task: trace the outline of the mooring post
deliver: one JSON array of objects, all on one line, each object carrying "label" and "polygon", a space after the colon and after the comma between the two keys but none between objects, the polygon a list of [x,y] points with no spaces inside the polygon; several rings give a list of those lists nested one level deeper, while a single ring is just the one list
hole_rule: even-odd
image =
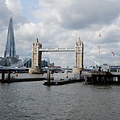
[{"label": "mooring post", "polygon": [[49,87],[50,85],[50,70],[47,70],[47,83]]},{"label": "mooring post", "polygon": [[8,71],[8,84],[10,81],[10,68]]},{"label": "mooring post", "polygon": [[4,83],[4,70],[2,70],[2,83]]},{"label": "mooring post", "polygon": [[81,77],[82,71],[80,70],[79,80],[80,78],[81,80]]}]

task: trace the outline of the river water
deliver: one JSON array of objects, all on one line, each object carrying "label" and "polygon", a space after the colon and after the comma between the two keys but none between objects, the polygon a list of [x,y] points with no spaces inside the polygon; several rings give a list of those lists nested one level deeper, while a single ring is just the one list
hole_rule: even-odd
[{"label": "river water", "polygon": [[[35,82],[24,82],[5,84],[0,84],[0,120],[119,120],[120,118],[120,86],[115,85],[103,86],[85,85],[83,82],[79,83],[75,83],[59,86],[52,86],[48,87],[43,85],[43,81],[37,81]],[[25,76],[25,74],[22,75]],[[27,78],[27,73],[26,76]]]}]

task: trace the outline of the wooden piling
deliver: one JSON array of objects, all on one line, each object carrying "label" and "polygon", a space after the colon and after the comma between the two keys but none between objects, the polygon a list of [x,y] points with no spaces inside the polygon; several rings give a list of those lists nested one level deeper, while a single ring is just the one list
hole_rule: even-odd
[{"label": "wooden piling", "polygon": [[80,78],[81,80],[82,71],[80,70],[79,80]]},{"label": "wooden piling", "polygon": [[8,71],[8,83],[10,83],[10,68]]},{"label": "wooden piling", "polygon": [[50,86],[50,70],[47,70],[47,85]]},{"label": "wooden piling", "polygon": [[2,70],[2,83],[4,83],[4,70]]}]

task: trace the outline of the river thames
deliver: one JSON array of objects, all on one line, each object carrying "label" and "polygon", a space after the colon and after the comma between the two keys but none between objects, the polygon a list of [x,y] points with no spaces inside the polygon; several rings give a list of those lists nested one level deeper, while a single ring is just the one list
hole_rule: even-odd
[{"label": "river thames", "polygon": [[[79,83],[75,83],[59,86],[52,86],[48,87],[43,85],[44,81],[37,81],[35,82],[22,82],[6,84],[0,84],[0,120],[119,120],[120,114],[120,86],[116,85],[103,86],[85,85],[83,82]],[[62,73],[61,76],[63,75]]]}]

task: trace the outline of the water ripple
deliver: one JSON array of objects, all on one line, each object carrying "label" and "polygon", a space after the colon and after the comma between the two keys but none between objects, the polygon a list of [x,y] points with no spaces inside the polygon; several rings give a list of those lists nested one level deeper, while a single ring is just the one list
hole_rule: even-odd
[{"label": "water ripple", "polygon": [[0,120],[117,120],[119,119],[120,111],[120,86],[99,86],[85,85],[82,83],[77,83],[69,84],[61,86],[50,86],[52,87],[43,86],[43,82],[23,82],[23,83],[1,84],[0,85]]}]

